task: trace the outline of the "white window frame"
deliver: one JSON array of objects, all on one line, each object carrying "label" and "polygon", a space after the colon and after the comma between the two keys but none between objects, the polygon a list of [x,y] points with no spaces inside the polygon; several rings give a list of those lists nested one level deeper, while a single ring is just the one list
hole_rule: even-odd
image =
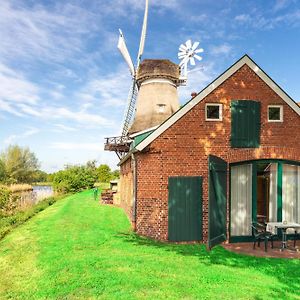
[{"label": "white window frame", "polygon": [[[222,121],[223,119],[222,109],[223,105],[219,103],[206,103],[205,108],[205,120],[208,121]],[[219,118],[217,119],[209,119],[207,115],[207,107],[209,106],[218,106],[219,108]]]},{"label": "white window frame", "polygon": [[[269,122],[283,122],[283,105],[268,105],[267,115],[268,121]],[[279,108],[280,110],[280,119],[278,120],[270,120],[269,117],[269,108]]]}]

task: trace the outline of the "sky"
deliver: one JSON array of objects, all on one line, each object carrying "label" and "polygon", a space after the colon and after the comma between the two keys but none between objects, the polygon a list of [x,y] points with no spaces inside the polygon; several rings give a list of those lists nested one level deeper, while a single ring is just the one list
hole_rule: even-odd
[{"label": "sky", "polygon": [[[90,160],[97,160],[98,164],[106,163],[113,169],[117,168],[118,158],[114,152],[104,152],[104,137],[119,136],[131,79],[129,71],[117,48],[118,28],[122,28],[132,60],[136,60],[144,11],[144,0],[67,0],[63,1],[47,0],[1,0],[0,7],[0,152],[14,144],[28,147],[35,153],[41,164],[41,169],[47,172],[54,172],[69,164],[83,164]],[[180,101],[182,104],[189,100],[191,92],[198,92],[246,53],[265,71],[296,101],[300,101],[300,0],[222,0],[218,1],[204,0],[149,0],[149,15],[148,30],[143,58],[166,58],[178,63],[177,55],[179,45],[187,40],[198,41],[204,50],[202,62],[189,69],[188,86],[179,88]]]}]

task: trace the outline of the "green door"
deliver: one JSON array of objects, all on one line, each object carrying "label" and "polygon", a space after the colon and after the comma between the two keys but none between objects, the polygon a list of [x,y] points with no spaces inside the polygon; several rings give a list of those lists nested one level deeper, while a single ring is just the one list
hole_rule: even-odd
[{"label": "green door", "polygon": [[208,224],[209,222],[208,233],[208,243],[209,249],[216,245],[226,240],[226,220],[227,210],[226,206],[227,184],[227,163],[223,160],[215,156],[210,155],[209,158],[209,217]]},{"label": "green door", "polygon": [[169,177],[168,187],[169,191],[168,208],[168,239],[171,241],[198,241],[202,240],[202,177]]}]

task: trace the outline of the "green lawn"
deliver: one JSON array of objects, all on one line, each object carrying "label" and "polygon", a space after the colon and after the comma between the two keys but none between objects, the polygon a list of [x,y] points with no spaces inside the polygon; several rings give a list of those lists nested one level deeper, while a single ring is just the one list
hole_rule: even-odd
[{"label": "green lawn", "polygon": [[210,253],[202,245],[177,245],[158,243],[131,234],[129,222],[121,209],[108,206],[102,206],[93,200],[93,192],[88,191],[68,197],[57,202],[5,237],[0,243],[0,299],[159,299],[163,298],[200,299],[300,299],[300,260],[254,258],[230,253],[219,247],[214,248]]}]

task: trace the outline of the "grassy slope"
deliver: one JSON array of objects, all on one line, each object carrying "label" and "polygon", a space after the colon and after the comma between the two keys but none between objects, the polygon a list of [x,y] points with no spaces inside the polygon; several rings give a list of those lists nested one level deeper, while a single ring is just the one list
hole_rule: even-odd
[{"label": "grassy slope", "polygon": [[159,298],[212,299],[299,299],[300,283],[300,260],[295,260],[254,258],[232,254],[219,247],[208,253],[202,245],[171,245],[154,242],[131,234],[128,220],[121,209],[108,206],[101,206],[93,200],[93,192],[85,192],[64,199],[42,212],[27,223],[17,229],[0,242],[0,299],[121,299]]}]

